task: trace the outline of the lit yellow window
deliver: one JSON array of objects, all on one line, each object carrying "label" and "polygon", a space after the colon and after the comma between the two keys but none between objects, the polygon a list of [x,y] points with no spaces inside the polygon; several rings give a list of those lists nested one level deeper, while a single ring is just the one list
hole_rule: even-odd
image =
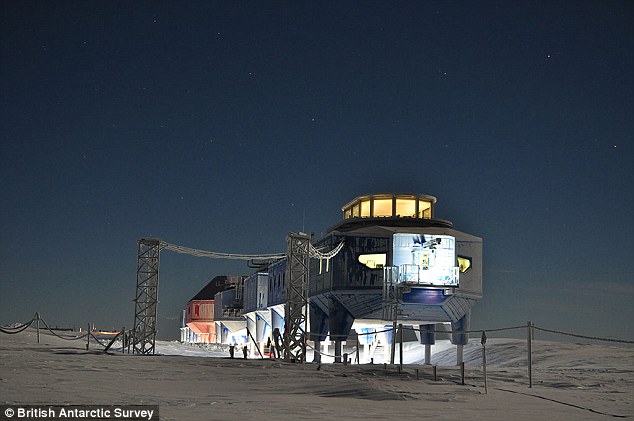
[{"label": "lit yellow window", "polygon": [[374,199],[374,212],[373,217],[388,217],[392,216],[392,199],[391,198],[387,199]]},{"label": "lit yellow window", "polygon": [[413,199],[396,199],[396,215],[403,217],[416,217],[416,201]]},{"label": "lit yellow window", "polygon": [[369,200],[365,200],[361,202],[361,211],[360,216],[364,218],[370,217],[370,202]]},{"label": "lit yellow window", "polygon": [[383,268],[386,263],[386,254],[367,254],[359,255],[358,260],[359,262],[372,269],[376,269]]},{"label": "lit yellow window", "polygon": [[361,205],[357,204],[352,208],[352,217],[359,217],[360,215],[360,206]]},{"label": "lit yellow window", "polygon": [[344,219],[348,219],[350,218],[352,213],[350,208],[348,208],[347,210],[346,208],[344,215]]},{"label": "lit yellow window", "polygon": [[431,203],[424,201],[419,201],[418,217],[421,218],[430,219],[431,217]]},{"label": "lit yellow window", "polygon": [[462,274],[470,270],[472,263],[471,258],[462,256],[457,257],[459,270]]}]

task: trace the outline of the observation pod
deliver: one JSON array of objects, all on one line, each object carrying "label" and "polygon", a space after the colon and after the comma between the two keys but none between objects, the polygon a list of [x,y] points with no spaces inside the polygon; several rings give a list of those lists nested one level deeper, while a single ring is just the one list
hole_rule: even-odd
[{"label": "observation pod", "polygon": [[335,356],[340,355],[341,344],[346,341],[354,328],[358,345],[363,345],[366,358],[376,349],[378,339],[385,348],[392,343],[391,332],[372,335],[367,333],[379,332],[397,322],[415,330],[420,343],[426,345],[426,363],[430,363],[430,347],[435,343],[435,330],[450,325],[452,343],[458,346],[457,363],[462,362],[462,346],[467,343],[468,335],[460,333],[469,329],[470,309],[482,295],[482,239],[454,229],[450,221],[435,218],[436,197],[422,194],[388,194],[361,195],[342,207],[343,221],[331,228],[326,236],[314,245],[318,248],[331,249],[344,239],[346,245],[329,263],[329,267],[325,269],[323,262],[311,260],[309,289],[310,309],[310,339],[318,343],[329,338],[335,341]]}]

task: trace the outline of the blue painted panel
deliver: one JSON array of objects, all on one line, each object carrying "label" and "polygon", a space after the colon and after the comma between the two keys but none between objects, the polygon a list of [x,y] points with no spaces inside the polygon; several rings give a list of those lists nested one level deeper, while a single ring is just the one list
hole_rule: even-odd
[{"label": "blue painted panel", "polygon": [[[453,331],[459,331],[457,332],[469,330],[470,322],[470,314],[466,314],[466,315],[456,322],[452,322],[451,327]],[[466,345],[468,342],[468,334],[464,333],[452,333],[450,339],[451,343],[454,344]]]},{"label": "blue painted panel", "polygon": [[377,329],[375,328],[359,328],[357,334],[358,332],[358,340],[359,344],[364,345],[371,344],[374,342],[375,338],[375,334],[373,333],[377,331]]},{"label": "blue painted panel", "polygon": [[257,341],[263,342],[265,339],[271,335],[271,328],[270,324],[266,321],[267,320],[256,313],[256,332],[254,335]]},{"label": "blue painted panel", "polygon": [[436,304],[440,304],[444,302],[446,298],[442,289],[412,288],[410,292],[403,294],[403,299],[401,300],[405,303]]},{"label": "blue painted panel", "polygon": [[427,344],[431,345],[435,344],[435,324],[427,324],[425,325],[420,325],[420,344]]},{"label": "blue painted panel", "polygon": [[284,317],[276,311],[272,309],[271,314],[271,319],[272,327],[273,329],[278,328],[282,333],[284,330]]}]

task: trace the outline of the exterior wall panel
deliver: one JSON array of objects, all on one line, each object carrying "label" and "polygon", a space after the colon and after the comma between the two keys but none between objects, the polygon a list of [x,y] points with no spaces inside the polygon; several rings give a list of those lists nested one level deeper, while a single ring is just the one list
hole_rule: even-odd
[{"label": "exterior wall panel", "polygon": [[271,265],[268,270],[269,277],[268,278],[268,305],[272,306],[285,303],[285,281],[286,259],[283,259]]},{"label": "exterior wall panel", "polygon": [[186,322],[199,321],[214,321],[214,300],[194,300],[187,303],[186,314]]}]

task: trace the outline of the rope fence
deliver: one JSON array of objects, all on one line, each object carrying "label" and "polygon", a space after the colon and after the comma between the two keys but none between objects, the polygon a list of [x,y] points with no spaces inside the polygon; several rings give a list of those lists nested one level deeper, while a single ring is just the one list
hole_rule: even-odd
[{"label": "rope fence", "polygon": [[[527,325],[513,326],[490,329],[464,330],[441,330],[417,328],[401,324],[380,330],[374,330],[366,332],[357,332],[357,336],[376,335],[392,332],[390,364],[394,364],[396,355],[396,342],[400,343],[399,352],[399,362],[396,366],[399,374],[403,372],[403,331],[410,330],[422,333],[431,334],[481,334],[482,356],[483,362],[482,367],[485,393],[487,393],[486,351],[487,333],[526,329],[527,335],[527,357],[528,387],[532,389],[533,377],[532,358],[534,334],[536,330],[552,334],[597,341],[603,341],[615,343],[634,344],[634,340],[620,339],[583,335],[536,326],[530,320]],[[103,348],[102,352],[106,353],[111,349],[129,353],[134,332],[123,328],[105,344],[89,327],[87,331],[80,335],[68,336],[60,335],[41,318],[37,311],[34,318],[29,321],[13,326],[0,326],[0,333],[9,334],[19,334],[35,324],[37,335],[37,343],[40,344],[40,321],[43,325],[42,329],[48,331],[57,338],[70,341],[86,339],[86,351],[90,346],[90,337]],[[333,355],[322,351],[314,347],[305,341],[306,346],[311,349],[319,358],[315,361],[321,363],[321,356],[334,358],[335,362],[341,362],[345,365],[352,361],[347,358],[351,355],[347,353]],[[465,364],[460,356],[458,364],[460,370],[461,384],[465,385]],[[354,360],[360,365],[359,353],[360,345],[358,341],[352,351],[355,355]],[[334,335],[327,335],[332,339],[347,339],[348,335]],[[306,332],[306,335],[324,337],[322,332]],[[433,364],[433,380],[437,381],[437,366]],[[120,336],[121,347],[111,348]],[[426,348],[425,365],[431,365]],[[281,357],[283,350],[276,346],[277,356]],[[419,369],[415,369],[417,380],[419,377]],[[383,367],[387,370],[387,362]],[[318,364],[318,371],[321,364]]]},{"label": "rope fence", "polygon": [[[107,346],[92,332],[88,332],[70,337],[59,334],[53,329],[36,313],[35,317],[29,321],[20,324],[16,326],[0,326],[0,333],[9,334],[15,334],[20,333],[30,327],[35,323],[41,322],[50,333],[59,338],[65,340],[80,340],[85,338],[90,334],[95,341],[104,347]],[[527,325],[520,325],[505,327],[488,329],[466,330],[442,330],[415,328],[410,326],[401,326],[402,329],[428,334],[430,333],[443,334],[478,334],[526,329]],[[585,335],[547,328],[535,325],[531,325],[532,329],[549,333],[571,337],[590,340],[629,344],[634,344],[634,340],[619,339]],[[381,334],[394,331],[394,327],[387,327],[381,330],[374,330],[367,332],[357,332],[356,336],[365,336]],[[335,340],[339,338],[345,339],[349,337],[349,334],[329,334],[328,337]],[[306,332],[307,335],[320,336],[324,336],[322,332]]]},{"label": "rope fence", "polygon": [[35,320],[36,319],[32,319],[31,321],[18,325],[20,326],[12,327],[0,327],[0,331],[1,333],[10,334],[16,334],[21,332],[27,329]]},{"label": "rope fence", "polygon": [[[21,333],[34,324],[36,325],[37,341],[40,344],[40,330],[45,330],[54,336],[60,339],[70,341],[87,339],[86,349],[89,349],[90,343],[90,337],[92,337],[95,342],[105,348],[108,346],[102,342],[100,338],[95,335],[93,331],[87,330],[84,334],[69,336],[61,335],[52,328],[49,325],[45,320],[40,317],[39,312],[37,312],[34,317],[34,318],[29,321],[16,326],[6,327],[0,327],[0,333],[13,334]],[[40,329],[40,323],[44,326]]]},{"label": "rope fence", "polygon": [[[450,334],[477,334],[516,330],[527,329],[526,325],[514,326],[489,329],[467,330],[444,330],[422,329],[409,326],[403,326],[403,330],[411,330],[416,332],[425,333]],[[539,327],[535,325],[531,325],[533,329],[555,334],[591,340],[630,344],[634,344],[634,340],[617,339],[594,336],[589,336],[571,333]],[[386,327],[385,329],[368,332],[357,332],[357,336],[379,334],[393,331],[394,327]],[[329,334],[328,336],[333,339],[349,337],[351,335],[339,334]],[[321,332],[307,332],[307,335],[321,336]]]},{"label": "rope fence", "polygon": [[[70,337],[59,334],[53,329],[36,313],[35,317],[29,321],[13,326],[0,326],[0,333],[9,334],[15,334],[20,333],[30,327],[35,323],[41,322],[48,331],[53,335],[64,340],[80,340],[85,338],[90,334],[95,341],[104,347],[107,346],[92,332],[88,332]],[[487,334],[487,333],[526,329],[527,325],[519,325],[506,327],[488,329],[466,330],[442,330],[415,328],[410,326],[401,326],[402,329],[428,334],[430,333],[441,334]],[[590,340],[629,344],[634,344],[634,340],[621,339],[584,335],[542,327],[532,324],[532,329],[549,333],[571,337]],[[374,330],[367,332],[357,332],[356,336],[365,336],[381,334],[394,331],[394,327],[387,327],[381,330]],[[335,340],[339,338],[345,339],[349,337],[349,334],[329,334],[328,337]],[[306,332],[306,335],[323,336],[322,332]]]},{"label": "rope fence", "polygon": [[[49,326],[43,319],[39,318],[39,322],[40,320],[44,325],[47,330],[52,334],[57,337],[64,340],[70,340],[68,341],[75,340],[79,340],[87,337],[88,333],[84,333],[84,334],[78,336],[68,337],[57,334],[54,330],[49,327]],[[34,321],[36,320],[35,318]]]},{"label": "rope fence", "polygon": [[584,339],[602,341],[620,343],[630,344],[634,344],[634,340],[625,340],[621,339],[607,338],[592,336],[588,336],[571,333],[562,331],[549,329],[536,326],[533,326],[533,329],[550,333]]}]

